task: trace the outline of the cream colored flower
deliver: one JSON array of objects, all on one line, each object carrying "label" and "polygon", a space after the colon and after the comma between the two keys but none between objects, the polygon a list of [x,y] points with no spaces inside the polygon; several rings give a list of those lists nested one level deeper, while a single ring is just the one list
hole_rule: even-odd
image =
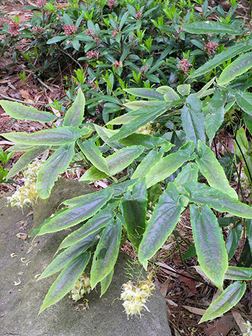
[{"label": "cream colored flower", "polygon": [[90,279],[84,272],[79,279],[77,281],[74,287],[71,292],[71,296],[72,300],[76,302],[83,298],[85,294],[89,294],[91,290]]},{"label": "cream colored flower", "polygon": [[243,332],[243,336],[252,336],[252,326],[250,322],[248,320],[245,325],[247,329],[247,330],[244,334]]}]

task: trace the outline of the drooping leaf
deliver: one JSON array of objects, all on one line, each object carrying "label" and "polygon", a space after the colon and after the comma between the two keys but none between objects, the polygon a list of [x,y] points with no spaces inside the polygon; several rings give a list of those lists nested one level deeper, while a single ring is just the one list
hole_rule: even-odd
[{"label": "drooping leaf", "polygon": [[161,196],[155,208],[149,223],[148,223],[138,250],[138,257],[140,262],[146,269],[148,261],[162,246],[173,231],[175,227],[179,220],[181,214],[187,205],[188,203],[188,199],[180,195],[174,183],[169,183],[167,188]]},{"label": "drooping leaf", "polygon": [[[106,158],[106,162],[111,176],[115,175],[120,172],[126,168],[136,159],[142,154],[144,150],[144,146],[131,146],[123,148],[122,148]],[[80,181],[95,181],[107,177],[107,175],[96,168],[92,167],[85,172],[81,178]]]},{"label": "drooping leaf", "polygon": [[242,280],[248,281],[252,281],[252,268],[240,267],[233,266],[229,266],[225,274],[225,279],[232,280],[239,280],[244,281]]},{"label": "drooping leaf", "polygon": [[224,120],[225,109],[224,107],[226,99],[225,95],[221,92],[222,91],[217,90],[209,102],[206,107],[205,124],[206,133],[208,137],[209,141],[210,145],[216,133],[221,126]]},{"label": "drooping leaf", "polygon": [[229,261],[233,257],[238,246],[241,236],[243,229],[242,225],[240,224],[239,224],[234,227],[230,229],[229,233],[226,240],[226,248],[228,252]]},{"label": "drooping leaf", "polygon": [[168,155],[160,159],[147,173],[145,177],[146,178],[146,182],[147,188],[148,188],[154,185],[159,182],[164,180],[175,172],[177,171],[177,169],[181,167],[184,163],[192,158],[194,151],[194,144],[191,142],[189,142],[183,146],[176,152]]},{"label": "drooping leaf", "polygon": [[128,237],[129,239],[136,248],[138,248],[140,242],[143,234],[145,230],[146,222],[147,200],[147,191],[145,183],[142,179],[132,187],[132,191],[128,191],[124,197],[122,203],[123,214]]},{"label": "drooping leaf", "polygon": [[39,231],[38,235],[44,235],[42,234],[57,232],[71,227],[87,219],[96,214],[111,198],[113,194],[112,190],[108,188],[108,189],[103,190],[103,193],[95,193],[89,194],[85,202],[73,206],[69,208],[63,210],[52,216],[46,220],[41,227],[40,231]]},{"label": "drooping leaf", "polygon": [[205,142],[205,124],[204,115],[202,111],[202,104],[200,100],[196,95],[192,94],[186,98],[186,103],[184,106],[181,110],[181,114],[182,124],[184,131],[185,131],[187,140],[191,140],[192,141],[196,144],[198,140],[203,140],[201,141]]},{"label": "drooping leaf", "polygon": [[208,186],[202,183],[191,183],[184,186],[188,191],[191,202],[192,201],[199,204],[206,205],[210,207],[215,209],[220,212],[228,212],[233,215],[244,218],[252,219],[252,207],[237,200],[231,197],[227,194],[218,190]]},{"label": "drooping leaf", "polygon": [[13,132],[1,134],[3,137],[15,143],[25,145],[39,146],[46,145],[44,146],[55,145],[59,145],[70,144],[77,140],[81,136],[89,133],[91,131],[87,128],[80,129],[73,127],[67,126],[63,126],[53,129],[42,130],[34,133],[17,132]]},{"label": "drooping leaf", "polygon": [[45,123],[54,121],[56,118],[56,116],[50,112],[40,111],[33,107],[23,105],[23,104],[15,102],[13,102],[5,100],[0,100],[0,106],[4,109],[5,113],[14,118],[18,120],[24,120],[37,121]]},{"label": "drooping leaf", "polygon": [[76,126],[76,127],[80,126],[83,120],[85,108],[85,97],[81,89],[79,89],[76,97],[72,105],[67,111],[64,117],[63,125],[66,126]]},{"label": "drooping leaf", "polygon": [[81,255],[75,259],[69,264],[64,268],[60,274],[54,282],[46,295],[42,305],[40,309],[39,313],[43,312],[47,308],[61,300],[66,294],[72,290],[76,282],[84,271],[87,266],[89,259],[83,255]]},{"label": "drooping leaf", "polygon": [[251,116],[252,116],[252,93],[243,91],[236,91],[235,94],[236,101],[239,106],[243,111]]},{"label": "drooping leaf", "polygon": [[240,301],[244,294],[246,290],[246,283],[237,281],[227,287],[211,304],[206,311],[202,317],[200,321],[200,323],[215,319],[216,318],[223,315],[225,313],[231,309]]},{"label": "drooping leaf", "polygon": [[104,230],[98,243],[95,251],[91,268],[90,277],[91,287],[93,288],[107,276],[111,273],[114,268],[116,262],[118,257],[120,245],[122,228],[122,224],[119,218],[115,219]]},{"label": "drooping leaf", "polygon": [[114,273],[114,269],[100,282],[101,286],[101,292],[100,297],[102,297],[107,291],[112,281]]},{"label": "drooping leaf", "polygon": [[55,257],[52,261],[45,269],[39,277],[39,280],[45,278],[46,278],[54,274],[59,272],[80,255],[83,255],[83,258],[90,260],[90,253],[85,253],[89,247],[93,245],[95,241],[95,236],[93,235],[85,239],[82,239],[82,241],[66,249]]},{"label": "drooping leaf", "polygon": [[150,171],[154,165],[156,165],[163,156],[164,154],[163,152],[156,149],[154,149],[148,153],[139,164],[131,177],[131,179],[135,179],[144,177]]},{"label": "drooping leaf", "polygon": [[196,205],[190,205],[190,211],[191,221],[193,236],[195,244],[196,251],[199,263],[201,268],[206,275],[218,288],[222,288],[224,279],[224,275],[228,267],[228,257],[223,236],[217,219],[212,211],[206,206],[201,207]]},{"label": "drooping leaf", "polygon": [[239,199],[234,189],[230,185],[225,173],[224,170],[211,149],[208,146],[201,142],[198,142],[198,156],[196,162],[202,174],[207,180],[210,186],[227,194],[232,198]]},{"label": "drooping leaf", "polygon": [[188,23],[183,25],[183,30],[189,33],[194,34],[201,34],[199,35],[206,34],[218,34],[222,35],[224,34],[239,35],[242,33],[242,29],[236,25],[226,24],[228,23],[223,23],[215,21],[201,21],[203,22],[195,21],[197,22]]},{"label": "drooping leaf", "polygon": [[83,142],[78,142],[78,145],[81,150],[85,156],[94,166],[94,167],[110,176],[110,173],[107,161],[103,157],[101,152],[99,149],[92,140],[87,140]]},{"label": "drooping leaf", "polygon": [[239,42],[237,43],[233,46],[227,48],[227,49],[216,55],[211,59],[205,63],[200,67],[193,72],[189,77],[191,78],[195,78],[203,75],[209,72],[230,59],[240,54],[250,50],[252,49],[252,45],[251,41],[246,41],[248,42]]},{"label": "drooping leaf", "polygon": [[220,76],[217,80],[217,82],[220,86],[224,86],[228,84],[237,77],[243,74],[249,70],[252,66],[252,52],[248,52],[248,53],[243,54],[240,56],[223,70]]},{"label": "drooping leaf", "polygon": [[45,199],[49,197],[52,189],[60,174],[64,173],[69,166],[75,154],[74,143],[70,145],[65,145],[58,148],[41,167],[38,172],[36,184],[36,188],[40,198]]},{"label": "drooping leaf", "polygon": [[22,155],[17,162],[13,165],[8,174],[6,178],[7,180],[12,177],[14,176],[21,171],[36,158],[45,151],[48,147],[46,146],[39,146],[41,147],[36,147],[29,150]]}]

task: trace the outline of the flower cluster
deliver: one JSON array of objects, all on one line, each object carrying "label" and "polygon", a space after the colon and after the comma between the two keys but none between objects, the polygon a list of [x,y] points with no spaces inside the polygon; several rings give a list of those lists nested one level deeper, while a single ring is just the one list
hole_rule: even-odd
[{"label": "flower cluster", "polygon": [[205,44],[205,49],[208,55],[212,55],[215,54],[216,50],[219,45],[217,42],[210,41]]},{"label": "flower cluster", "polygon": [[114,9],[112,8],[116,6],[116,1],[114,0],[108,0],[107,4],[110,10]]},{"label": "flower cluster", "polygon": [[179,61],[178,67],[182,72],[186,74],[188,73],[191,66],[190,61],[189,63],[188,59],[183,59]]},{"label": "flower cluster", "polygon": [[121,300],[123,301],[123,306],[127,315],[128,319],[131,316],[136,315],[140,315],[141,317],[141,313],[144,309],[148,311],[148,308],[146,307],[146,303],[151,295],[155,288],[155,286],[153,283],[152,279],[152,275],[149,275],[146,280],[142,280],[140,281],[135,284],[131,281],[129,281],[122,286]]},{"label": "flower cluster", "polygon": [[73,34],[77,31],[77,27],[74,25],[64,25],[63,27],[65,35],[68,35],[69,36]]},{"label": "flower cluster", "polygon": [[32,205],[35,203],[38,197],[36,186],[37,173],[41,165],[41,161],[37,160],[36,160],[28,166],[27,169],[24,173],[24,185],[18,187],[14,194],[10,197],[6,198],[12,207],[16,206],[21,208]]},{"label": "flower cluster", "polygon": [[248,320],[245,325],[247,329],[247,330],[244,334],[243,332],[243,336],[252,336],[252,326],[250,322]]},{"label": "flower cluster", "polygon": [[99,51],[93,50],[91,50],[86,53],[86,57],[89,59],[98,59],[100,54]]},{"label": "flower cluster", "polygon": [[12,36],[16,36],[19,35],[19,28],[20,28],[19,24],[13,21],[10,21],[9,23],[9,27],[8,31]]},{"label": "flower cluster", "polygon": [[72,300],[76,302],[83,298],[85,294],[89,294],[91,290],[90,279],[84,272],[76,283],[74,287],[71,292],[71,296]]},{"label": "flower cluster", "polygon": [[48,0],[38,0],[37,2],[37,6],[41,8],[45,6],[47,1]]}]

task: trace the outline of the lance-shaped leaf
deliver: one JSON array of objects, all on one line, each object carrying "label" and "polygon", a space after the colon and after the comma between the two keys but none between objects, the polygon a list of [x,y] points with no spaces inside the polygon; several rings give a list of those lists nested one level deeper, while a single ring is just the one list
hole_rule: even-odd
[{"label": "lance-shaped leaf", "polygon": [[101,292],[100,297],[102,297],[107,291],[112,281],[114,273],[114,269],[100,282],[101,288]]},{"label": "lance-shaped leaf", "polygon": [[172,88],[168,86],[162,86],[158,88],[157,91],[158,92],[164,96],[165,101],[170,102],[175,101],[180,99],[180,97],[173,88]]},{"label": "lance-shaped leaf", "polygon": [[135,179],[144,177],[153,167],[153,166],[157,164],[162,157],[163,157],[164,153],[156,149],[153,149],[153,150],[149,152],[139,164],[131,177],[131,179]]},{"label": "lance-shaped leaf", "polygon": [[227,49],[216,55],[211,59],[205,63],[200,67],[193,72],[189,77],[191,78],[195,78],[203,75],[209,72],[230,59],[240,54],[250,50],[252,49],[252,41],[248,41],[246,42],[239,42],[237,43],[233,46],[227,48]]},{"label": "lance-shaped leaf", "polygon": [[78,229],[68,235],[62,242],[59,247],[59,249],[62,249],[71,246],[80,242],[85,238],[87,237],[89,239],[90,235],[93,235],[93,232],[97,234],[100,230],[111,222],[113,218],[113,207],[109,206],[105,207],[107,208],[101,210],[89,220],[85,223]]},{"label": "lance-shaped leaf", "polygon": [[237,77],[243,74],[249,70],[252,66],[252,52],[248,52],[248,53],[243,54],[240,56],[234,61],[224,69],[217,81],[217,83],[221,86],[225,86]]},{"label": "lance-shaped leaf", "polygon": [[132,190],[127,192],[123,199],[122,204],[123,214],[128,237],[129,239],[137,249],[144,233],[146,224],[147,199],[147,191],[145,183],[143,180],[138,181],[132,188]]},{"label": "lance-shaped leaf", "polygon": [[126,92],[137,97],[151,99],[157,100],[155,99],[162,100],[163,100],[163,95],[158,92],[157,90],[146,88],[133,88],[129,89],[125,89]]},{"label": "lance-shaped leaf", "polygon": [[226,242],[226,247],[228,254],[229,259],[230,261],[233,257],[237,248],[238,248],[239,242],[243,231],[243,227],[241,223],[239,223],[239,224],[231,228],[227,237]]},{"label": "lance-shaped leaf", "polygon": [[47,308],[61,300],[66,294],[72,290],[76,282],[84,271],[88,264],[90,256],[88,253],[89,259],[85,253],[85,255],[81,255],[75,259],[69,264],[64,268],[52,285],[46,295],[42,305],[40,309],[39,313],[43,312]]},{"label": "lance-shaped leaf", "polygon": [[83,142],[78,142],[78,145],[82,152],[89,161],[99,170],[106,173],[107,175],[111,174],[109,172],[109,168],[107,162],[103,157],[102,154],[99,149],[92,140],[87,140]]},{"label": "lance-shaped leaf", "polygon": [[60,174],[65,172],[69,166],[74,156],[75,152],[74,148],[74,144],[69,145],[65,145],[58,148],[41,167],[38,172],[36,186],[37,191],[40,198],[45,199],[49,197],[52,189]]},{"label": "lance-shaped leaf", "polygon": [[236,101],[239,106],[243,111],[251,116],[252,116],[252,93],[243,91],[236,91],[235,94]]},{"label": "lance-shaped leaf", "polygon": [[190,195],[190,200],[196,203],[206,205],[219,211],[220,212],[228,212],[233,215],[244,218],[252,219],[252,207],[241,202],[231,197],[227,194],[216,189],[209,187],[202,183],[189,183],[185,187]]},{"label": "lance-shaped leaf", "polygon": [[222,167],[213,152],[208,146],[201,142],[198,142],[198,156],[196,162],[202,174],[207,180],[210,186],[227,194],[232,198],[239,199],[234,189],[230,185],[223,168]]},{"label": "lance-shaped leaf", "polygon": [[186,103],[184,106],[181,110],[181,114],[182,124],[184,131],[185,131],[187,140],[191,140],[192,141],[196,144],[198,140],[203,140],[201,141],[205,142],[205,124],[204,115],[202,111],[202,104],[200,100],[196,95],[192,94],[186,99]]},{"label": "lance-shaped leaf", "polygon": [[104,192],[99,194],[94,193],[88,197],[86,201],[81,204],[78,204],[67,209],[65,209],[52,216],[45,221],[41,227],[38,235],[44,235],[42,234],[57,232],[71,227],[87,219],[96,214],[111,198],[113,194],[113,190],[104,190]]},{"label": "lance-shaped leaf", "polygon": [[[97,239],[94,234],[93,235],[81,240],[82,241],[66,249],[55,257],[42,273],[39,278],[39,280],[45,278],[46,278],[60,271],[64,268],[76,258],[82,254],[87,251],[87,249],[93,245]],[[88,261],[90,257],[89,253],[86,253],[84,256],[87,260]]]},{"label": "lance-shaped leaf", "polygon": [[225,289],[211,304],[206,311],[202,317],[200,321],[200,323],[215,319],[216,318],[223,315],[225,313],[231,309],[240,301],[244,294],[246,290],[246,283],[237,281],[232,284]]},{"label": "lance-shaped leaf", "polygon": [[198,177],[199,171],[197,164],[193,162],[190,162],[185,165],[175,179],[174,182],[178,190],[181,194],[185,194],[185,190],[184,185],[186,185],[188,182],[189,180],[191,183],[195,183],[198,181]]},{"label": "lance-shaped leaf", "polygon": [[189,200],[186,198],[180,195],[174,183],[169,183],[168,187],[161,196],[154,210],[154,211],[145,231],[144,235],[139,247],[138,254],[139,260],[146,270],[148,261],[162,246],[173,231],[175,227],[179,220],[181,214],[187,205]]},{"label": "lance-shaped leaf", "polygon": [[[122,148],[106,158],[106,162],[111,176],[115,175],[120,172],[126,168],[136,159],[142,154],[144,150],[144,146],[131,146],[123,148]],[[107,175],[96,168],[95,167],[91,167],[91,168],[87,170],[81,178],[80,181],[95,181],[107,177]]]},{"label": "lance-shaped leaf", "polygon": [[68,126],[59,127],[54,129],[49,129],[36,132],[32,133],[18,132],[13,132],[1,134],[2,136],[11,141],[18,144],[27,145],[39,146],[46,145],[61,145],[73,143],[75,141],[81,136],[89,133],[91,131],[87,128],[80,129],[73,127]]},{"label": "lance-shaped leaf", "polygon": [[226,101],[226,97],[225,96],[221,91],[217,90],[207,105],[205,111],[205,127],[207,136],[208,136],[209,141],[210,145],[216,133],[221,126],[224,120],[225,109],[224,106]]},{"label": "lance-shaped leaf", "polygon": [[240,267],[233,266],[229,266],[225,274],[225,279],[231,280],[252,281],[252,268]]},{"label": "lance-shaped leaf", "polygon": [[22,155],[19,159],[12,167],[9,172],[7,176],[7,180],[8,179],[14,176],[25,168],[30,163],[41,154],[49,147],[46,146],[39,146],[41,147],[36,147],[29,150]]},{"label": "lance-shaped leaf", "polygon": [[81,89],[79,89],[76,97],[72,105],[67,111],[64,117],[63,125],[66,126],[76,126],[76,127],[80,126],[83,120],[85,108],[85,97]]},{"label": "lance-shaped leaf", "polygon": [[238,26],[234,24],[230,25],[232,24],[223,23],[215,21],[207,21],[201,22],[197,21],[190,23],[184,24],[183,29],[183,30],[189,33],[202,35],[203,34],[219,34],[223,35],[224,34],[239,35],[242,33],[242,29]]},{"label": "lance-shaped leaf", "polygon": [[192,142],[188,142],[188,143],[181,147],[177,152],[170,154],[165,157],[161,158],[147,173],[145,177],[146,178],[146,182],[147,188],[148,188],[154,185],[159,182],[164,180],[175,172],[187,161],[191,159],[192,159],[194,151],[194,145]]},{"label": "lance-shaped leaf", "polygon": [[40,111],[33,107],[26,106],[20,103],[8,101],[6,100],[0,100],[0,104],[4,110],[6,114],[7,114],[13,118],[20,120],[26,120],[37,121],[45,123],[54,121],[57,117],[53,114],[48,112]]},{"label": "lance-shaped leaf", "polygon": [[228,267],[228,257],[223,236],[217,219],[212,211],[206,206],[201,207],[196,205],[190,205],[190,211],[191,221],[193,236],[195,244],[196,251],[199,263],[201,268],[206,275],[218,288],[222,288],[224,279],[224,275]]},{"label": "lance-shaped leaf", "polygon": [[174,146],[168,141],[164,138],[160,136],[154,136],[146,134],[136,133],[125,138],[120,140],[119,143],[123,144],[125,146],[140,145],[146,147],[144,148],[153,149],[151,148],[160,146],[165,147],[165,150],[168,151]]},{"label": "lance-shaped leaf", "polygon": [[104,230],[98,243],[95,251],[91,268],[90,279],[92,289],[93,288],[108,275],[112,272],[116,263],[118,257],[120,245],[121,238],[122,226],[120,219],[116,218],[118,219],[112,221]]}]

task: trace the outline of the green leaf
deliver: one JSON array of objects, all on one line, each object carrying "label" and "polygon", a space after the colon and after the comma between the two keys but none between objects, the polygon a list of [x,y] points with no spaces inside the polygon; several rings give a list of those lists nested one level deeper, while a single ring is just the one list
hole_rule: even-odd
[{"label": "green leaf", "polygon": [[81,255],[65,267],[60,274],[54,282],[46,295],[42,305],[40,309],[39,314],[52,305],[56,303],[62,299],[66,294],[72,290],[76,282],[84,271],[87,266],[88,262],[86,255]]},{"label": "green leaf", "polygon": [[125,146],[140,145],[141,145],[149,149],[151,149],[154,147],[161,146],[165,146],[166,151],[169,151],[173,146],[171,143],[164,138],[160,136],[154,136],[146,134],[136,133],[125,138],[120,140],[119,142]]},{"label": "green leaf", "polygon": [[196,144],[198,140],[203,140],[201,141],[205,142],[205,126],[204,115],[202,111],[202,104],[200,100],[196,95],[192,94],[186,98],[186,103],[184,106],[181,110],[181,114],[182,124],[184,131],[185,131],[187,140],[191,140],[192,141]]},{"label": "green leaf", "polygon": [[40,168],[37,176],[36,187],[38,194],[40,198],[45,199],[49,197],[52,189],[60,174],[65,172],[69,166],[75,154],[74,144],[70,144],[72,145],[67,145],[59,147]]},{"label": "green leaf", "polygon": [[90,277],[91,287],[93,288],[100,282],[108,275],[112,272],[116,263],[118,257],[121,239],[122,226],[121,221],[118,219],[111,222],[104,230],[102,234],[94,254],[93,260],[91,268]]},{"label": "green leaf", "polygon": [[83,256],[83,253],[87,251],[87,249],[93,245],[95,241],[95,236],[93,235],[85,239],[82,239],[82,241],[66,249],[55,257],[52,261],[46,268],[39,277],[39,280],[45,278],[46,278],[60,271],[64,268],[75,259],[79,256],[82,255],[87,261],[88,262],[90,258],[90,253],[85,253]]},{"label": "green leaf", "polygon": [[163,156],[164,154],[163,152],[156,149],[154,149],[148,153],[139,164],[131,177],[131,179],[135,179],[144,177],[152,168],[152,167],[158,163]]},{"label": "green leaf", "polygon": [[73,127],[68,126],[59,127],[54,129],[48,129],[40,131],[34,133],[16,132],[5,133],[0,135],[9,140],[17,144],[39,146],[46,145],[58,145],[71,144],[84,134],[88,134],[90,131],[88,128],[80,129]]},{"label": "green leaf", "polygon": [[223,70],[220,76],[217,80],[218,85],[223,86],[227,85],[228,84],[237,77],[243,74],[249,70],[252,66],[252,52],[251,52],[240,55],[235,61],[234,61]]},{"label": "green leaf", "polygon": [[59,249],[62,249],[73,245],[78,243],[83,240],[82,239],[87,237],[87,238],[94,233],[96,233],[112,221],[113,217],[113,206],[108,206],[106,207],[101,210],[89,220],[85,223],[78,229],[68,235],[62,242],[59,247]]},{"label": "green leaf", "polygon": [[190,213],[193,236],[195,244],[196,251],[199,263],[201,268],[205,274],[218,288],[222,288],[224,279],[224,275],[228,267],[228,257],[223,236],[217,219],[212,211],[206,206],[201,207],[196,205],[190,205]]},{"label": "green leaf", "polygon": [[246,232],[249,248],[250,246],[251,256],[252,254],[252,222],[251,220],[247,220],[249,221],[246,221]]},{"label": "green leaf", "polygon": [[107,291],[112,281],[114,273],[114,269],[100,282],[101,286],[101,292],[100,297],[102,297]]},{"label": "green leaf", "polygon": [[76,126],[76,127],[80,126],[82,122],[84,117],[85,105],[85,97],[81,89],[79,89],[76,97],[72,105],[67,111],[64,117],[63,125],[66,126]]},{"label": "green leaf", "polygon": [[217,90],[216,91],[206,107],[205,124],[206,133],[208,137],[209,141],[210,145],[216,133],[221,126],[224,120],[225,109],[225,105],[226,97],[221,91]]},{"label": "green leaf", "polygon": [[230,185],[225,174],[224,170],[211,149],[208,146],[201,142],[198,142],[198,157],[196,158],[196,162],[198,165],[199,169],[202,174],[207,180],[210,186],[227,194],[232,198],[239,199],[234,189]]},{"label": "green leaf", "polygon": [[240,108],[246,113],[251,116],[252,116],[252,93],[243,91],[236,91],[235,94],[236,101]]},{"label": "green leaf", "polygon": [[188,142],[188,143],[181,147],[177,152],[170,154],[165,157],[161,158],[147,173],[145,177],[146,178],[146,182],[147,188],[151,187],[152,186],[159,182],[164,180],[177,171],[177,169],[181,167],[185,162],[191,159],[192,159],[194,151],[194,145],[192,142]]},{"label": "green leaf", "polygon": [[205,63],[200,67],[193,72],[189,77],[190,78],[195,78],[203,75],[209,72],[225,62],[234,57],[240,54],[250,50],[252,49],[252,45],[251,41],[247,41],[249,42],[239,42],[237,43],[233,46],[227,48],[227,49],[216,55],[211,59]]},{"label": "green leaf", "polygon": [[[106,160],[109,170],[111,176],[115,175],[120,172],[126,168],[136,159],[142,154],[144,150],[144,146],[131,146],[120,149],[113,154],[107,157]],[[92,167],[85,172],[81,178],[80,181],[95,181],[107,177],[107,175],[96,168]]]},{"label": "green leaf", "polygon": [[239,267],[233,266],[229,266],[225,274],[225,279],[232,280],[240,280],[251,281],[252,279],[252,268]]},{"label": "green leaf", "polygon": [[137,97],[145,98],[150,99],[154,99],[154,100],[158,99],[159,100],[163,100],[163,95],[161,94],[157,91],[153,89],[143,88],[134,88],[130,89],[125,89],[126,92]]},{"label": "green leaf", "polygon": [[53,114],[48,112],[42,111],[40,111],[33,107],[23,105],[23,104],[15,102],[13,102],[5,100],[0,100],[0,104],[4,110],[6,114],[18,120],[26,120],[37,121],[45,123],[51,122],[55,120],[56,118],[57,117]]},{"label": "green leaf", "polygon": [[164,96],[165,101],[170,102],[175,101],[180,99],[180,97],[173,88],[172,88],[168,86],[162,86],[158,88],[157,91],[158,92]]},{"label": "green leaf", "polygon": [[7,180],[12,177],[14,176],[25,168],[30,163],[47,149],[49,147],[43,146],[39,146],[41,147],[36,147],[29,150],[22,155],[17,162],[13,165],[8,174],[6,178]]},{"label": "green leaf", "polygon": [[146,186],[144,181],[140,180],[134,186],[133,184],[132,190],[127,192],[122,201],[122,206],[124,219],[128,237],[131,242],[135,248],[138,248],[144,232],[146,224],[147,199],[147,191]]},{"label": "green leaf", "polygon": [[154,210],[146,229],[142,240],[139,247],[138,253],[138,257],[140,262],[146,269],[148,261],[162,246],[168,238],[175,228],[175,227],[179,220],[181,214],[187,205],[188,203],[188,199],[180,195],[174,183],[169,183],[167,188],[161,196]]},{"label": "green leaf", "polygon": [[183,29],[185,31],[189,33],[202,35],[203,34],[218,34],[222,35],[225,34],[238,35],[242,34],[242,29],[236,25],[232,25],[230,24],[213,21],[203,21],[205,22],[196,21],[196,22],[184,24]]},{"label": "green leaf", "polygon": [[54,36],[54,37],[48,40],[47,43],[48,45],[53,44],[60,42],[61,42],[67,38],[67,36]]},{"label": "green leaf", "polygon": [[113,190],[106,189],[101,193],[94,193],[87,195],[86,201],[80,204],[75,205],[69,208],[63,210],[52,216],[45,221],[42,226],[38,234],[39,235],[44,235],[42,234],[57,232],[71,227],[93,216],[110,200],[113,195]]},{"label": "green leaf", "polygon": [[90,140],[85,140],[87,141],[81,142],[79,140],[78,145],[82,152],[85,156],[94,166],[96,168],[101,171],[107,173],[105,174],[110,175],[110,173],[107,161],[103,157],[101,152],[97,146],[95,145],[94,141]]},{"label": "green leaf", "polygon": [[227,287],[211,304],[206,311],[202,317],[200,321],[200,323],[215,319],[216,318],[223,315],[225,313],[231,309],[240,301],[244,294],[246,290],[246,283],[242,282],[234,282],[234,283]]},{"label": "green leaf", "polygon": [[204,205],[208,205],[210,207],[215,209],[220,212],[228,212],[233,215],[244,218],[252,219],[252,207],[241,202],[231,197],[225,193],[213,188],[209,187],[202,183],[190,183],[185,186],[188,192],[188,196],[192,202]]},{"label": "green leaf", "polygon": [[230,229],[229,233],[226,240],[226,248],[228,252],[229,261],[233,257],[238,246],[241,236],[243,229],[242,225],[240,224],[239,224],[234,227]]},{"label": "green leaf", "polygon": [[191,90],[191,85],[189,84],[180,84],[182,85],[178,85],[177,88],[178,93],[183,96],[188,96],[190,94]]}]

